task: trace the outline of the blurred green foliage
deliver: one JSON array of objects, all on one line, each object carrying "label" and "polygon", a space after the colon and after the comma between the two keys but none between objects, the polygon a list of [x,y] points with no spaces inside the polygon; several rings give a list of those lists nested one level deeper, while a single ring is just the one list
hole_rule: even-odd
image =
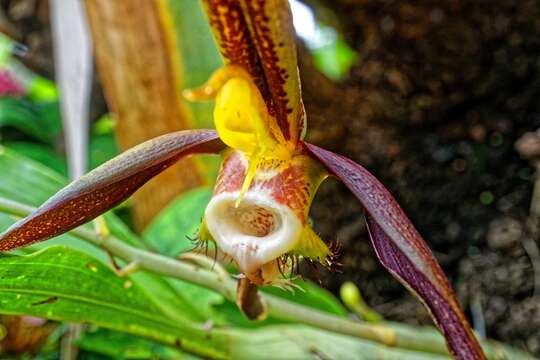
[{"label": "blurred green foliage", "polygon": [[25,97],[18,98],[16,97],[4,97],[0,99],[0,128],[7,127],[11,127],[34,139],[45,143],[52,144],[59,135],[62,129],[58,102],[35,102]]},{"label": "blurred green foliage", "polygon": [[339,80],[345,77],[352,65],[358,61],[358,54],[348,46],[339,33],[333,28],[321,22],[319,20],[316,24],[316,36],[310,41],[308,41],[308,47],[313,57],[313,61],[316,68],[332,80]]},{"label": "blurred green foliage", "polygon": [[[224,64],[220,55],[201,6],[195,2],[185,1],[167,0],[167,4],[170,10],[170,14],[172,22],[175,41],[181,68],[180,80],[182,88],[190,88],[199,86],[205,83],[212,73]],[[197,128],[213,128],[213,101],[205,102],[186,102],[193,115],[193,126]]]}]

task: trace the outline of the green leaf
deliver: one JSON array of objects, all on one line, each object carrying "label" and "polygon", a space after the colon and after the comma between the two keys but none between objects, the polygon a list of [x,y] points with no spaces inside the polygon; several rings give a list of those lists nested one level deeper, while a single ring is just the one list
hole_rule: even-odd
[{"label": "green leaf", "polygon": [[330,78],[334,80],[341,80],[346,76],[352,65],[354,65],[358,58],[358,56],[356,52],[347,46],[347,45],[343,40],[338,38],[335,41],[318,48],[311,49],[312,54],[315,66],[323,73]]},{"label": "green leaf", "polygon": [[201,321],[206,321],[211,320],[217,324],[226,324],[227,322],[225,317],[220,313],[216,307],[223,303],[225,300],[222,295],[213,291],[191,283],[170,278],[164,279],[168,284],[178,295],[187,304],[193,308],[190,314],[192,317],[196,317]]},{"label": "green leaf", "polygon": [[296,290],[293,294],[293,292],[274,287],[266,287],[262,289],[262,291],[303,305],[330,313],[342,316],[347,316],[347,311],[337,298],[327,290],[319,286],[308,280],[295,280],[294,283],[301,287],[304,290]]},{"label": "green leaf", "polygon": [[56,172],[64,176],[67,176],[67,169],[66,160],[48,147],[37,143],[29,142],[9,142],[2,144],[7,148],[19,154],[37,162],[50,168]]},{"label": "green leaf", "polygon": [[93,169],[107,161],[118,155],[119,152],[114,132],[115,123],[113,118],[110,114],[106,114],[93,124],[92,127],[91,136],[89,140],[89,160],[90,168]]},{"label": "green leaf", "polygon": [[264,360],[279,359],[328,359],[351,360],[364,359],[405,360],[450,360],[449,356],[429,354],[384,346],[373,342],[298,325],[278,325],[256,329],[230,332],[230,358],[235,360],[252,359]]},{"label": "green leaf", "polygon": [[[162,311],[173,319],[179,315],[179,309],[182,309],[183,316],[195,321],[205,322],[215,316],[210,304],[223,302],[223,296],[195,285],[172,279],[160,277],[154,274],[146,272],[137,272],[131,275],[132,280],[141,286],[151,299],[160,307]],[[145,247],[141,240],[123,223],[113,214],[109,213],[104,215],[108,227],[112,234],[119,239],[135,247]]]},{"label": "green leaf", "polygon": [[160,212],[144,232],[143,236],[146,241],[152,248],[165,255],[172,256],[176,256],[181,253],[192,250],[194,246],[193,242],[189,239],[194,237],[200,225],[206,206],[210,200],[212,193],[212,189],[208,187],[202,187],[187,192],[181,195],[176,199],[167,207]]},{"label": "green leaf", "polygon": [[[168,0],[167,3],[174,28],[177,51],[181,59],[182,70],[181,79],[185,88],[190,88],[198,86],[204,83],[214,71],[223,65],[222,60],[212,35],[206,18],[198,1],[180,1]],[[213,128],[213,102],[197,102],[195,103],[187,103],[193,114],[194,128]]]},{"label": "green leaf", "polygon": [[[205,208],[211,197],[212,189],[208,187],[201,187],[182,194],[158,215],[147,228],[143,235],[146,243],[153,249],[162,254],[173,257],[183,252],[190,251],[194,246],[193,242],[188,239],[193,237],[197,231],[204,213]],[[224,322],[223,317],[213,306],[223,304],[224,299],[221,295],[203,288],[199,286],[172,279],[168,279],[169,284],[190,303],[197,304],[201,315],[211,318],[220,323]]]},{"label": "green leaf", "polygon": [[[171,345],[182,344],[182,347],[200,354],[217,355],[221,352],[222,340],[218,335],[208,339],[204,330],[197,323],[178,317],[172,319],[162,311],[138,284],[117,276],[108,268],[97,260],[81,252],[61,246],[54,246],[27,256],[5,256],[0,258],[0,312],[5,314],[38,316],[60,321],[81,322],[88,322],[110,329],[122,331]],[[180,314],[183,309],[177,309]]]},{"label": "green leaf", "polygon": [[[297,359],[312,359],[316,356],[335,359],[356,359],[360,357],[392,359],[447,359],[443,356],[435,356],[381,346],[372,342],[297,325],[268,326],[264,328],[245,330],[230,328],[219,328],[204,330],[201,325],[185,319],[171,319],[157,307],[142,288],[134,283],[130,285],[128,279],[118,277],[100,262],[85,254],[62,246],[55,246],[28,256],[0,256],[0,313],[16,315],[32,315],[60,321],[87,322],[106,328],[139,336],[164,344],[177,346],[206,358],[251,359],[274,359],[278,358]],[[109,339],[116,345],[126,344],[126,338],[119,335]],[[132,352],[140,355],[149,349],[139,344]],[[103,339],[100,344],[90,341],[95,351],[103,348]],[[106,355],[113,356],[121,355],[110,350]],[[124,351],[130,350],[123,346]],[[80,344],[85,344],[84,338]]]},{"label": "green leaf", "polygon": [[[0,147],[0,166],[5,175],[0,178],[0,196],[26,204],[34,206],[38,205],[67,184],[67,179],[44,166],[27,158],[21,156],[8,149]],[[185,309],[186,316],[192,320],[205,321],[216,316],[210,305],[224,301],[221,296],[208,290],[186,283],[179,285],[179,281],[164,279],[152,274],[140,272],[133,275],[133,281],[141,285],[153,300],[173,319],[178,313],[178,309]],[[42,243],[36,243],[18,252],[19,253],[28,253],[55,245],[62,245],[82,251],[92,256],[105,264],[110,264],[110,259],[104,251],[68,233]],[[121,221],[110,212],[104,215],[109,230],[113,236],[133,246],[141,248],[145,247],[141,239],[137,236]],[[14,223],[16,219],[0,213],[0,233]],[[87,224],[86,227],[92,228],[92,224]]]},{"label": "green leaf", "polygon": [[0,196],[26,204],[36,206],[41,204],[62,187],[67,184],[67,179],[61,175],[47,167],[37,162],[22,156],[0,145],[0,169],[2,169],[2,175],[0,178]]},{"label": "green leaf", "polygon": [[94,135],[90,138],[89,143],[89,154],[90,168],[93,169],[104,163],[109,160],[118,155],[118,149],[115,138],[113,134],[103,134],[101,135]]},{"label": "green leaf", "polygon": [[59,134],[61,130],[61,126],[58,103],[56,101],[52,102],[36,103],[24,98],[15,98],[5,97],[0,99],[0,127],[7,126],[15,128],[24,133],[44,142],[52,142]]},{"label": "green leaf", "polygon": [[106,329],[99,329],[95,331],[88,331],[84,333],[82,338],[77,341],[78,347],[86,351],[103,355],[116,359],[146,359],[150,358],[169,359],[195,360],[200,358],[187,354],[175,349],[144,339],[127,334]]}]

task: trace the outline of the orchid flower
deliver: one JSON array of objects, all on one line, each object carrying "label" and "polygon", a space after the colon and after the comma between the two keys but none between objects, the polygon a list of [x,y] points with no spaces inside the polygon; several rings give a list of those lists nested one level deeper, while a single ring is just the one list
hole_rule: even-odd
[{"label": "orchid flower", "polygon": [[[184,93],[189,100],[216,99],[214,114],[216,130],[195,130],[172,133],[150,140],[129,150],[92,171],[64,188],[28,217],[15,224],[0,236],[0,250],[9,250],[59,235],[89,221],[122,202],[148,181],[185,156],[206,153],[220,153],[223,160],[212,198],[207,207],[198,235],[198,242],[211,242],[237,265],[243,277],[239,283],[238,302],[242,308],[244,300],[252,297],[257,286],[283,283],[283,273],[291,270],[299,258],[320,262],[330,268],[334,265],[334,251],[322,241],[308,223],[309,209],[318,187],[325,178],[332,176],[342,181],[363,204],[366,222],[372,244],[382,265],[422,301],[445,338],[450,352],[457,359],[486,359],[442,270],[425,242],[387,189],[363,167],[342,156],[305,142],[306,118],[301,96],[293,28],[289,6],[286,0],[253,1],[249,0],[205,0],[203,5],[226,64],[201,87]],[[259,317],[261,309],[254,309],[252,314],[243,309],[252,318]]]}]

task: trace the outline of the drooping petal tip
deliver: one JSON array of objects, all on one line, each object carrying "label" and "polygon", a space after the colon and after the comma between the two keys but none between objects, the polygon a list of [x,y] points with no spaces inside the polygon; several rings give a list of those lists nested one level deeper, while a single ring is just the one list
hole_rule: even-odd
[{"label": "drooping petal tip", "polygon": [[437,326],[446,338],[448,348],[456,359],[486,359],[485,355],[468,322],[447,279],[437,261],[422,238],[391,194],[378,180],[363,167],[344,157],[311,144],[306,144],[313,157],[322,162],[331,173],[341,180],[361,202],[365,209],[368,228],[371,240],[380,261],[389,271],[424,303]]}]

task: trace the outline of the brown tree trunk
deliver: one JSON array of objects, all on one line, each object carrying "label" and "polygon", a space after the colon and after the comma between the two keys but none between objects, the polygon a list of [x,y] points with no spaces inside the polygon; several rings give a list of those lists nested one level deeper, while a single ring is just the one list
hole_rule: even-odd
[{"label": "brown tree trunk", "polygon": [[[93,36],[96,61],[107,101],[117,120],[117,137],[122,151],[146,140],[170,132],[190,128],[190,115],[181,100],[178,78],[179,74],[169,29],[165,23],[163,3],[158,0],[137,0],[121,1],[99,0],[86,0],[87,15]],[[168,203],[180,193],[203,183],[204,178],[199,169],[196,160],[184,159],[153,180],[133,196],[136,226],[141,229]]]}]

